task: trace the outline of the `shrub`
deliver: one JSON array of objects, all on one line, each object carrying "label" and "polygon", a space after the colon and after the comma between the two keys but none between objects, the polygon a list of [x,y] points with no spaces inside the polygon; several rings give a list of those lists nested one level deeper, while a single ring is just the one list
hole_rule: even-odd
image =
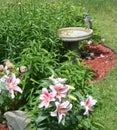
[{"label": "shrub", "polygon": [[[49,51],[53,51],[60,52],[61,47],[61,43],[58,38],[57,31],[59,28],[73,26],[85,27],[83,15],[84,15],[83,7],[81,6],[76,6],[71,2],[65,2],[61,1],[57,2],[55,1],[51,2],[47,2],[33,1],[29,0],[31,1],[23,1],[18,3],[17,1],[9,2],[3,6],[2,10],[0,13],[1,17],[0,26],[0,37],[1,51],[2,49],[1,53],[1,59],[7,58],[9,57],[14,59],[15,58],[19,56],[23,49],[28,47],[28,42],[31,41],[35,40],[37,42],[41,41],[40,42],[45,49]],[[97,29],[94,24],[94,36],[97,35],[98,30]]]}]

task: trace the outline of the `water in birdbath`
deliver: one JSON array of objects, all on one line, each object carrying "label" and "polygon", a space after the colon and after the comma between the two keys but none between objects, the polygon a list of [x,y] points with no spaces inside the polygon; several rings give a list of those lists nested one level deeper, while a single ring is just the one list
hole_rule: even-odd
[{"label": "water in birdbath", "polygon": [[92,36],[93,32],[93,30],[92,29],[88,29],[80,27],[70,27],[66,28],[62,28],[58,30],[58,32],[59,36],[62,41],[72,42],[75,41],[79,41],[90,38]]}]

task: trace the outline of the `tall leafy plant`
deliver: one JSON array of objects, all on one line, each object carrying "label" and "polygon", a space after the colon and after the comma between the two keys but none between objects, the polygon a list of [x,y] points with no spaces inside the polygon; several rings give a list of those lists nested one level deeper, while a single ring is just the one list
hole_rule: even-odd
[{"label": "tall leafy plant", "polygon": [[[2,56],[2,60],[4,56],[5,57],[15,58],[20,55],[20,53],[23,49],[28,47],[28,42],[33,40],[37,41],[41,41],[42,46],[46,49],[50,51],[55,51],[60,49],[59,42],[60,44],[60,42],[58,38],[57,31],[59,28],[73,26],[79,26],[85,27],[84,20],[83,19],[84,12],[83,7],[78,5],[74,5],[71,1],[67,2],[61,1],[58,2],[54,1],[48,2],[44,1],[42,2],[34,0],[35,1],[27,1],[29,0],[23,1],[15,1],[15,0],[12,2],[8,2],[4,5],[2,6],[2,10],[0,13],[1,17],[0,26],[0,40],[1,48],[3,51],[1,52]],[[96,27],[94,26],[95,33],[97,32],[95,29]]]}]

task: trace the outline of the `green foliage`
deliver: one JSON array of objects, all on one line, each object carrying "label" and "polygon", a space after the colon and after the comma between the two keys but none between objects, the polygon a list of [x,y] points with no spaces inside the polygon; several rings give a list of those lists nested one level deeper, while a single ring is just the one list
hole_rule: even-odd
[{"label": "green foliage", "polygon": [[[81,99],[79,95],[85,96],[87,93],[90,94],[92,85],[88,83],[91,79],[92,75],[89,68],[83,65],[82,61],[76,53],[69,51],[67,47],[63,43],[63,42],[59,40],[57,32],[59,28],[68,27],[87,27],[84,23],[83,16],[85,12],[82,6],[73,4],[73,2],[69,1],[54,1],[49,2],[40,0],[39,1],[35,0],[34,1],[30,0],[21,1],[19,2],[14,0],[11,2],[7,2],[4,4],[2,3],[0,15],[0,50],[1,48],[0,55],[1,55],[0,60],[11,58],[15,63],[17,67],[24,65],[27,66],[27,72],[23,75],[21,77],[23,94],[16,97],[17,105],[20,100],[18,107],[29,112],[34,122],[34,126],[31,124],[32,129],[35,129],[35,127],[40,127],[37,129],[41,129],[43,125],[49,130],[55,129],[59,129],[64,130],[69,128],[74,130],[79,129],[90,129],[91,122],[86,120],[82,115],[82,109],[78,108],[77,104],[80,102],[74,102],[74,107],[72,112],[66,117],[66,121],[64,120],[60,126],[52,117],[48,116],[48,111],[44,110],[43,112],[38,108],[39,100],[38,98],[41,92],[40,92],[43,87],[48,87],[50,83],[48,81],[48,77],[53,76],[58,77],[67,78],[70,85],[74,86],[75,90],[72,91],[72,95],[77,97],[79,101],[80,99]],[[97,41],[100,37],[98,28],[96,24],[93,29],[94,31],[94,35],[92,38],[93,41]],[[86,49],[82,48],[78,48],[85,53]],[[65,123],[67,120],[67,124]],[[1,102],[2,104],[2,97]]]},{"label": "green foliage", "polygon": [[56,69],[57,72],[59,76],[63,77],[67,77],[68,80],[71,85],[75,87],[78,91],[83,92],[84,94],[88,93],[88,89],[90,93],[91,90],[90,85],[87,84],[87,82],[91,80],[91,74],[88,67],[84,66],[83,63],[82,63],[80,58],[78,58],[77,54],[73,52],[70,51],[63,56],[63,57],[67,58],[65,59],[67,60],[61,63],[59,68]]},{"label": "green foliage", "polygon": [[[60,42],[58,39],[57,30],[63,27],[68,27],[70,26],[75,27],[73,26],[85,27],[83,15],[84,15],[83,8],[82,6],[76,6],[72,4],[74,3],[63,1],[65,2],[54,2],[56,1],[50,2],[43,2],[29,1],[25,1],[17,2],[19,1],[15,1],[11,2],[7,2],[7,4],[3,5],[2,10],[0,13],[1,18],[0,23],[0,43],[1,47],[0,49],[4,51],[1,51],[1,53],[2,59],[7,57],[13,58],[13,59],[20,55],[23,49],[28,47],[28,42],[34,40],[39,42],[39,40],[41,45],[45,48],[50,51],[58,51],[60,46],[59,43]],[[95,26],[94,29],[94,36],[97,35],[97,30]]]}]

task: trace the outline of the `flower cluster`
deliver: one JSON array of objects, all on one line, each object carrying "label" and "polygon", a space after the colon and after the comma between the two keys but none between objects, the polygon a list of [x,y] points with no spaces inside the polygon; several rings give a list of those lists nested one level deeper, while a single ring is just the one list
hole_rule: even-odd
[{"label": "flower cluster", "polygon": [[[95,58],[93,57],[95,56],[94,52],[90,52],[89,56],[85,57],[89,59]],[[89,40],[87,43],[89,47],[93,46],[93,44],[94,44],[92,40]],[[106,56],[104,54],[100,53],[98,57],[99,58],[104,58]],[[102,37],[100,40],[101,43],[104,43],[105,42],[105,38]]]},{"label": "flower cluster", "polygon": [[16,77],[16,73],[15,75],[13,68],[14,70],[14,65],[11,61],[7,60],[6,60],[3,65],[1,63],[0,68],[0,77],[1,75],[0,82],[0,93],[2,93],[2,91],[7,90],[5,91],[9,92],[10,95],[12,99],[16,97],[15,96],[14,91],[16,91],[20,93],[22,93],[22,89],[17,85],[20,84],[20,79]]},{"label": "flower cluster", "polygon": [[67,93],[69,89],[69,85],[65,85],[66,79],[58,78],[55,79],[55,78],[50,77],[51,82],[52,80],[52,85],[49,86],[50,90],[49,92],[47,89],[48,88],[43,88],[42,91],[42,93],[39,98],[41,101],[40,105],[39,103],[39,108],[46,107],[44,108],[48,108],[50,103],[54,101],[55,102],[56,110],[50,113],[50,115],[54,117],[54,116],[58,116],[58,123],[60,123],[62,119],[63,116],[66,116],[67,113],[70,109],[71,111],[72,105],[68,100],[62,100],[67,98]]},{"label": "flower cluster", "polygon": [[[90,46],[93,45],[93,41],[91,40],[90,40],[86,43]],[[100,40],[101,43],[104,43],[105,42],[105,38],[103,36]]]}]

